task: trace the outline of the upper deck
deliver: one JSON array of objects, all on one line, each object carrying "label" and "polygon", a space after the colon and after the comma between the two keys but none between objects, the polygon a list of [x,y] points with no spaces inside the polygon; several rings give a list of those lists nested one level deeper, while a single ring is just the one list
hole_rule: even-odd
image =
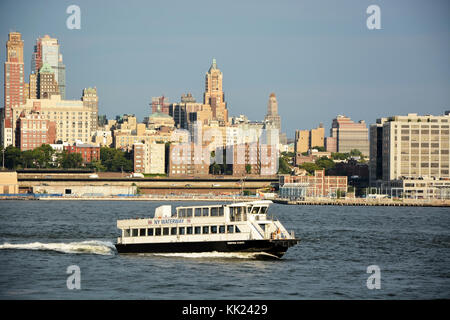
[{"label": "upper deck", "polygon": [[197,223],[214,223],[221,222],[226,223],[230,222],[247,221],[251,217],[256,220],[266,220],[269,207],[272,201],[268,200],[246,202],[227,204],[222,204],[198,206],[181,206],[172,211],[172,206],[168,205],[161,206],[155,209],[154,216],[146,218],[126,219],[117,221],[117,227],[121,229],[151,224],[171,224],[190,223],[194,221]]}]

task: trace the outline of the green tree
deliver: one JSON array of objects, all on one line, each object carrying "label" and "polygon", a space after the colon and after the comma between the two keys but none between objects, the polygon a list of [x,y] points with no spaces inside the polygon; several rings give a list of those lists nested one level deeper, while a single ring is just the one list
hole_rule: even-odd
[{"label": "green tree", "polygon": [[295,156],[295,153],[293,152],[283,152],[280,154],[284,157],[288,157],[291,158]]},{"label": "green tree", "polygon": [[20,158],[21,160],[21,162],[24,168],[31,168],[35,167],[34,162],[35,162],[36,154],[33,150],[28,150],[21,152]]},{"label": "green tree", "polygon": [[334,160],[345,160],[349,158],[350,154],[348,153],[332,153],[331,156]]},{"label": "green tree", "polygon": [[108,171],[117,172],[121,171],[125,171],[129,172],[133,171],[133,166],[132,153],[123,151],[119,149],[112,148],[106,147],[102,147],[100,150],[100,158],[102,166]]},{"label": "green tree", "polygon": [[37,164],[40,168],[48,168],[52,166],[52,159],[55,152],[53,148],[48,144],[44,144],[39,147],[33,150]]},{"label": "green tree", "polygon": [[279,159],[279,163],[278,174],[289,174],[291,172],[291,168],[288,163],[286,159],[284,157],[280,157]]},{"label": "green tree", "polygon": [[320,152],[324,152],[326,151],[325,147],[321,146],[315,146],[310,149],[316,149]]},{"label": "green tree", "polygon": [[106,167],[102,164],[101,160],[95,160],[90,163],[89,162],[86,166],[89,168],[95,169],[96,172],[101,172],[106,171]]},{"label": "green tree", "polygon": [[80,153],[68,153],[65,149],[60,155],[58,158],[59,165],[64,168],[66,169],[73,168],[80,168],[84,162]]},{"label": "green tree", "polygon": [[214,163],[210,165],[210,173],[216,175],[221,173],[221,165],[220,165],[215,162]]},{"label": "green tree", "polygon": [[357,149],[352,149],[350,152],[350,156],[358,156],[363,157],[363,155],[361,151]]},{"label": "green tree", "polygon": [[15,169],[21,166],[22,164],[21,150],[18,148],[11,145],[5,148],[5,168],[11,169]]},{"label": "green tree", "polygon": [[251,174],[251,165],[250,164],[246,164],[245,167],[246,172],[247,174]]},{"label": "green tree", "polygon": [[309,162],[307,162],[300,165],[299,164],[299,168],[306,170],[309,174],[314,174],[315,169],[316,170],[320,170],[322,168],[317,165],[317,164]]},{"label": "green tree", "polygon": [[315,164],[321,168],[326,170],[326,171],[330,169],[335,167],[335,165],[334,161],[326,157],[321,157],[321,158],[316,160],[315,163]]}]

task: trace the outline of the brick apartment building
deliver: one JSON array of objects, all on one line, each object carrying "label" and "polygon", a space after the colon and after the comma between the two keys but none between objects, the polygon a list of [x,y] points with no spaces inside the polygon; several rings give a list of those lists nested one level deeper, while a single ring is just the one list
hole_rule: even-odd
[{"label": "brick apartment building", "polygon": [[209,174],[210,158],[210,154],[208,146],[196,145],[193,143],[187,144],[171,144],[169,148],[167,159],[169,176],[192,176],[207,175]]},{"label": "brick apartment building", "polygon": [[314,176],[307,175],[299,176],[281,175],[279,178],[280,188],[287,184],[295,187],[295,184],[297,184],[299,188],[305,188],[305,197],[321,197],[332,196],[336,194],[338,190],[345,192],[347,191],[347,176],[325,176],[325,170],[315,170]]},{"label": "brick apartment building", "polygon": [[64,150],[68,152],[69,153],[80,153],[82,157],[83,161],[83,163],[89,163],[93,161],[97,161],[100,160],[100,148],[98,145],[79,143],[75,143],[74,145],[64,146]]}]

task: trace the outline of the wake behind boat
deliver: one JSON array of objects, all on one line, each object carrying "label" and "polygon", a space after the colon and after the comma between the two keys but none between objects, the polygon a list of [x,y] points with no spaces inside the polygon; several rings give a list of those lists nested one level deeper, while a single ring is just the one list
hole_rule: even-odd
[{"label": "wake behind boat", "polygon": [[142,218],[121,220],[117,220],[117,226],[121,231],[121,236],[117,240],[116,248],[119,253],[188,253],[211,252],[235,252],[252,253],[266,257],[281,258],[289,248],[301,241],[294,236],[294,232],[289,233],[279,221],[268,216],[268,211],[271,201],[258,201],[218,205],[179,207],[172,213],[172,205],[164,205],[156,208],[154,218]]}]

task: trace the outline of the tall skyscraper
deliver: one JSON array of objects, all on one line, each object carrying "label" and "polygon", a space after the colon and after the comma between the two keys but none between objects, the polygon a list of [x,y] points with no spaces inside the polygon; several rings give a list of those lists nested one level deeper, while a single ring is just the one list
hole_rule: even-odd
[{"label": "tall skyscraper", "polygon": [[[54,70],[45,62],[39,71],[37,84],[38,96],[39,99],[49,99],[53,95],[59,95],[59,89]],[[32,77],[30,74],[30,84],[32,79]]]},{"label": "tall skyscraper", "polygon": [[31,67],[31,71],[37,74],[44,64],[47,63],[54,71],[55,79],[58,84],[61,99],[65,99],[65,66],[63,63],[63,58],[60,52],[60,46],[56,38],[52,38],[48,35],[43,36],[45,37],[38,38],[34,47],[34,51],[32,57]]},{"label": "tall skyscraper", "polygon": [[272,127],[281,130],[281,119],[278,113],[278,105],[275,93],[271,93],[269,99],[268,103],[267,114],[265,117],[264,122],[266,123],[270,123]]},{"label": "tall skyscraper", "polygon": [[223,89],[223,76],[221,71],[217,68],[217,64],[215,59],[213,59],[212,64],[205,77],[205,86],[204,99],[203,103],[211,106],[212,116],[213,120],[217,120],[220,123],[228,123],[228,111],[226,105]]},{"label": "tall skyscraper", "polygon": [[25,88],[24,75],[23,48],[24,44],[20,33],[16,32],[10,32],[6,46],[7,52],[6,57],[6,61],[4,65],[4,105],[2,117],[2,143],[4,147],[14,144],[13,125],[13,117],[12,108],[26,103],[27,94]]},{"label": "tall skyscraper", "polygon": [[275,135],[278,135],[278,143],[283,144],[287,144],[287,139],[286,134],[281,132],[281,118],[278,113],[278,105],[275,93],[271,93],[269,99],[268,104],[267,113],[264,120],[264,129],[273,131]]}]

